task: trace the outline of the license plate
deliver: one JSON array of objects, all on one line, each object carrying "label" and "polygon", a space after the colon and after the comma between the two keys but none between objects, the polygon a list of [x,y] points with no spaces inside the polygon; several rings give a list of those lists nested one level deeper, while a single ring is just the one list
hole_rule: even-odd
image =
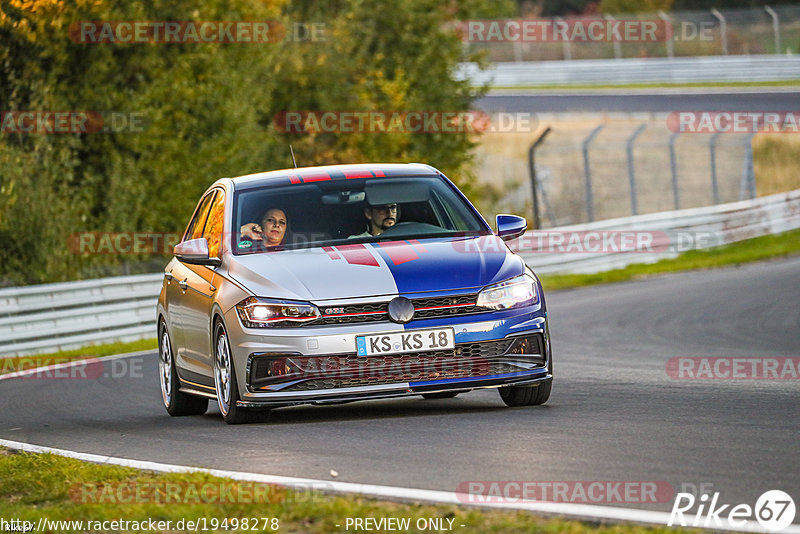
[{"label": "license plate", "polygon": [[454,330],[450,328],[430,330],[420,330],[360,336],[356,337],[357,352],[358,356],[367,356],[418,352],[436,350],[454,349]]}]

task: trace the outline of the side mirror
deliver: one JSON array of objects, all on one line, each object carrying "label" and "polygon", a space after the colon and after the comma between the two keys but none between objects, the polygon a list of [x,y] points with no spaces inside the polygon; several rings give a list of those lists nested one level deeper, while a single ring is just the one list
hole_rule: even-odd
[{"label": "side mirror", "polygon": [[507,241],[514,239],[523,235],[527,228],[527,222],[525,218],[514,215],[503,214],[499,214],[496,216],[497,234],[502,240]]},{"label": "side mirror", "polygon": [[221,260],[218,258],[209,257],[208,241],[204,238],[199,238],[185,241],[174,246],[174,253],[178,260],[186,263],[199,265],[216,266],[220,265]]}]

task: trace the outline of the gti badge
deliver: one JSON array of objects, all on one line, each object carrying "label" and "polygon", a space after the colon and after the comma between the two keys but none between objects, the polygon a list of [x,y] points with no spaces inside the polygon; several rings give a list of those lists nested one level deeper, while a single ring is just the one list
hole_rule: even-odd
[{"label": "gti badge", "polygon": [[388,306],[388,310],[389,316],[392,321],[401,324],[409,323],[413,318],[415,309],[412,302],[408,299],[399,295],[391,301]]}]

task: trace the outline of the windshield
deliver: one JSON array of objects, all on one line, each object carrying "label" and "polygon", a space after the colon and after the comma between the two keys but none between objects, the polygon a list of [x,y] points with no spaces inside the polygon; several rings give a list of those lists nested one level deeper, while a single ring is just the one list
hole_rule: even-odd
[{"label": "windshield", "polygon": [[423,177],[416,176],[368,179],[340,180],[282,186],[268,186],[237,191],[234,202],[232,248],[235,254],[247,254],[294,248],[301,248],[375,241],[492,233],[487,225],[446,181],[437,176]]}]

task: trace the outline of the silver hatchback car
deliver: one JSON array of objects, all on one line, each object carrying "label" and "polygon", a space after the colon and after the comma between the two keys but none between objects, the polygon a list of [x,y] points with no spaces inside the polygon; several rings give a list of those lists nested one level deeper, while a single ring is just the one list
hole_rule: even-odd
[{"label": "silver hatchback car", "polygon": [[423,164],[363,164],[290,169],[217,180],[203,195],[166,269],[157,308],[160,383],[164,405],[170,415],[203,414],[210,399],[216,400],[226,423],[245,422],[250,411],[300,404],[317,404],[418,395],[428,398],[446,398],[478,388],[498,388],[503,401],[510,406],[543,404],[550,396],[553,368],[545,301],[539,279],[505,243],[526,231],[526,220],[512,215],[498,215],[495,233],[466,198],[440,171]]}]

